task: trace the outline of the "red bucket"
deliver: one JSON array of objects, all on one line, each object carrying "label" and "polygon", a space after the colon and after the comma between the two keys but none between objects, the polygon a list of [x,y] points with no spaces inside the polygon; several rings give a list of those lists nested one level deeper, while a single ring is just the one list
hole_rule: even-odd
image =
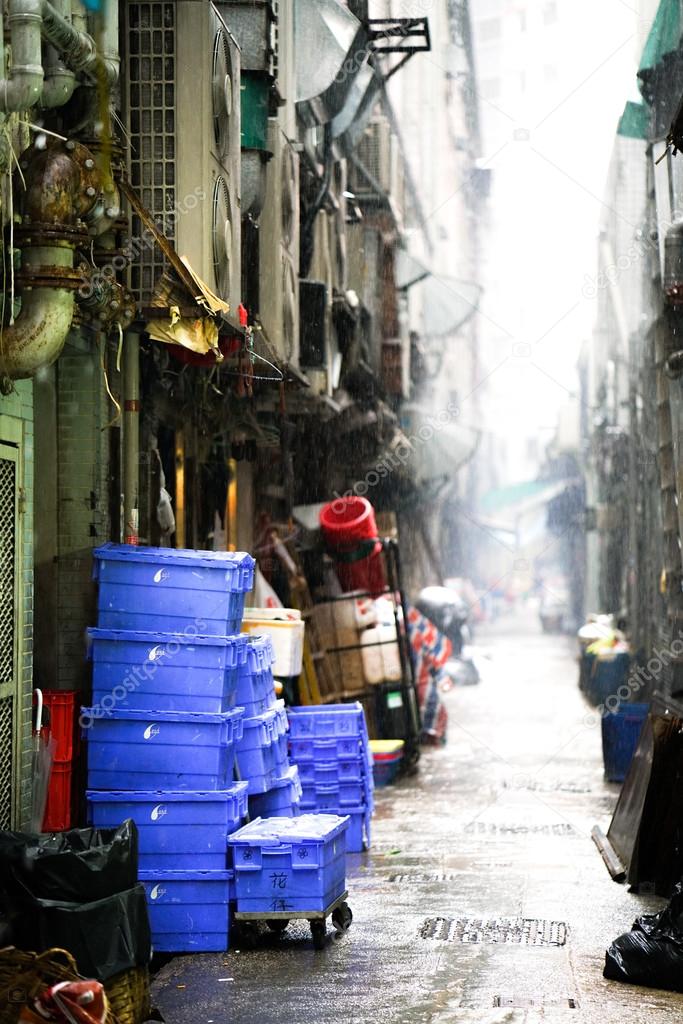
[{"label": "red bucket", "polygon": [[386,584],[382,554],[382,545],[379,539],[373,506],[367,499],[347,495],[325,505],[320,514],[320,524],[327,547],[335,560],[340,585],[344,591],[364,591],[376,596],[384,592]]}]

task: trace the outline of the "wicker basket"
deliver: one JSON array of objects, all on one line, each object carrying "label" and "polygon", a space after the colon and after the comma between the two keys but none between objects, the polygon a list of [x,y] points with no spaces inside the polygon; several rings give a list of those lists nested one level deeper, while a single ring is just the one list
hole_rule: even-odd
[{"label": "wicker basket", "polygon": [[[23,952],[11,947],[0,951],[0,1024],[16,1024],[22,1006],[47,986],[63,981],[77,980],[79,976],[74,959],[66,950],[53,949],[40,954]],[[117,975],[104,984],[109,1004],[108,1024],[141,1024],[148,1019],[151,1011],[148,968],[132,968]]]},{"label": "wicker basket", "polygon": [[148,1019],[151,1011],[149,973],[147,968],[139,967],[129,969],[117,975],[105,983],[105,988],[110,1005],[110,1015],[112,1019],[112,1024],[141,1024]]},{"label": "wicker basket", "polygon": [[79,977],[73,957],[65,950],[53,949],[40,954],[23,952],[11,947],[0,950],[0,1024],[16,1024],[22,1006],[47,986],[58,982],[75,980]]}]

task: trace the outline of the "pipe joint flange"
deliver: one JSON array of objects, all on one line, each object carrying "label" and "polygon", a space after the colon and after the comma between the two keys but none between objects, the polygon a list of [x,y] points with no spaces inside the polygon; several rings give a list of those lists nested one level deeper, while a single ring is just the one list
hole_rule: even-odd
[{"label": "pipe joint flange", "polygon": [[23,267],[16,273],[16,281],[24,288],[53,288],[71,291],[76,291],[83,285],[83,275],[78,269],[48,265],[44,266],[32,266],[28,265]]},{"label": "pipe joint flange", "polygon": [[61,244],[65,247],[71,248],[88,243],[88,233],[84,228],[61,224],[32,222],[27,224],[17,225],[15,229],[15,237],[22,242],[21,247],[35,247],[45,245]]}]

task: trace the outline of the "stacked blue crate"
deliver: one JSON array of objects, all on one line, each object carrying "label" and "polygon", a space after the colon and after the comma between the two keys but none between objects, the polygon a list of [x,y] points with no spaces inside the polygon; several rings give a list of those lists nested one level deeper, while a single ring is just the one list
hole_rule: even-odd
[{"label": "stacked blue crate", "polygon": [[240,777],[248,783],[250,817],[293,816],[297,814],[301,790],[296,769],[292,769],[288,758],[287,735],[288,722],[284,702],[276,698],[273,674],[274,651],[270,636],[250,635],[247,649],[247,658],[238,668],[237,701],[245,710],[242,738],[237,742],[237,760]]},{"label": "stacked blue crate", "polygon": [[223,951],[229,943],[229,903],[232,878],[227,849],[227,837],[240,827],[247,815],[247,784],[234,781],[235,750],[242,735],[244,712],[236,703],[239,667],[247,659],[247,637],[239,635],[245,597],[253,582],[254,560],[242,554],[107,545],[94,551],[99,588],[98,628],[88,631],[93,668],[93,707],[83,709],[81,720],[88,743],[88,805],[91,824],[105,828],[131,817],[138,826],[140,880],[146,888],[154,948],[160,952]]},{"label": "stacked blue crate", "polygon": [[301,812],[325,812],[349,817],[350,821],[346,842],[347,852],[360,852],[371,845],[371,817],[374,810],[372,760],[363,708],[359,703],[288,708],[290,760],[298,767],[302,789]]}]

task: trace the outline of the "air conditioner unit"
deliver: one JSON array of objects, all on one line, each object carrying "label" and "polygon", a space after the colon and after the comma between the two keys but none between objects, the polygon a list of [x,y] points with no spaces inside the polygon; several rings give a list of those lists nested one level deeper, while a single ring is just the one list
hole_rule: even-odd
[{"label": "air conditioner unit", "polygon": [[[201,0],[148,0],[144,3],[133,0],[125,5],[128,68],[125,103],[131,137],[130,175],[143,203],[181,255],[186,255],[196,273],[236,309],[240,299],[240,52],[212,3]],[[157,246],[142,244],[131,270],[131,282],[141,301],[147,304],[165,263]],[[144,230],[133,217],[132,240],[144,240]]]},{"label": "air conditioner unit", "polygon": [[344,293],[347,288],[347,239],[346,206],[347,174],[346,161],[339,161],[334,166],[332,193],[336,204],[336,208],[330,226],[331,237],[330,245],[332,285],[335,292]]},{"label": "air conditioner unit", "polygon": [[294,33],[294,13],[295,3],[291,0],[273,0],[274,17],[273,28],[273,44],[275,85],[282,104],[278,113],[279,123],[289,138],[295,138],[297,130],[296,111],[295,105],[296,97],[296,57]]},{"label": "air conditioner unit", "polygon": [[[392,193],[393,173],[392,136],[390,122],[385,117],[377,117],[368,125],[357,147],[356,156],[361,165],[385,193]],[[374,187],[358,167],[354,167],[352,191],[358,195],[370,194]]]},{"label": "air conditioner unit", "polygon": [[[213,4],[194,0],[177,0],[176,74],[176,178],[177,198],[176,247],[179,255],[187,257],[193,268],[235,312],[241,300],[240,130],[240,52]],[[193,204],[190,197],[200,194],[200,202]]]},{"label": "air conditioner unit", "polygon": [[268,147],[272,154],[266,168],[266,196],[259,223],[260,277],[259,317],[267,337],[280,359],[294,366],[299,365],[299,300],[298,277],[299,245],[299,158],[281,129],[277,120],[271,119],[268,130]]}]

